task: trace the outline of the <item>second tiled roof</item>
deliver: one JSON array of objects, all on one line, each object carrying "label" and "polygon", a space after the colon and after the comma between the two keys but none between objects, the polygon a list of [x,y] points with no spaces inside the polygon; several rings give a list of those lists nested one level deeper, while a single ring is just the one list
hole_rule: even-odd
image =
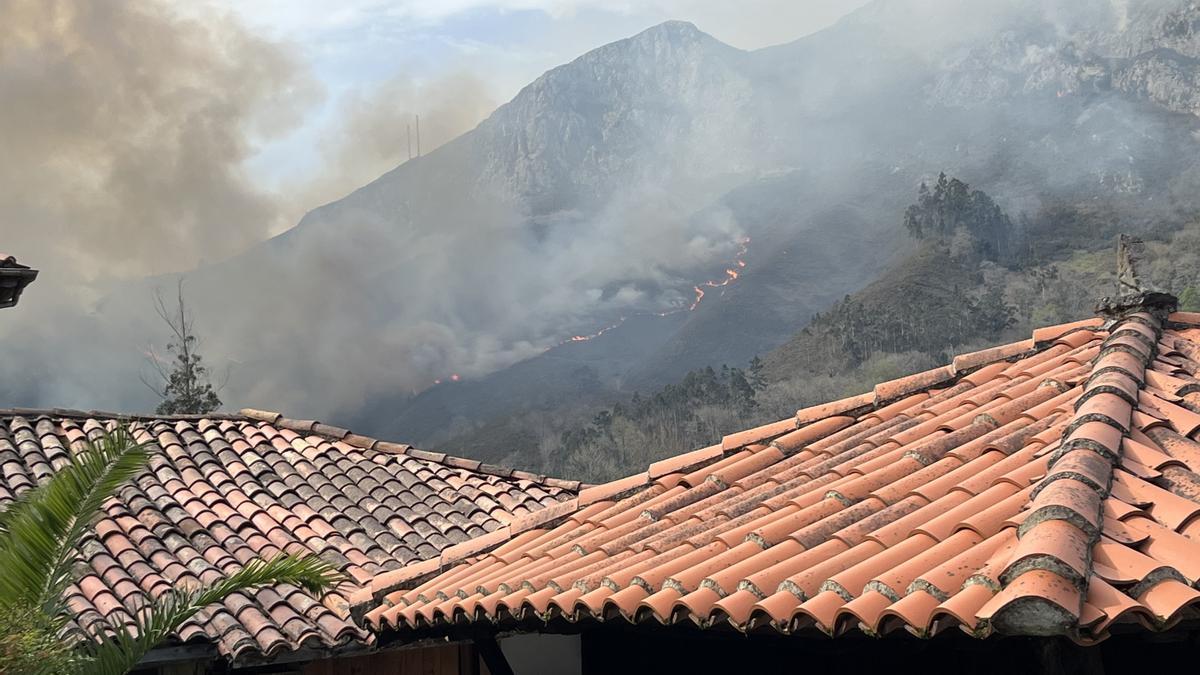
[{"label": "second tiled roof", "polygon": [[1155,629],[1167,628],[1200,600],[1200,474],[1200,444],[1191,438],[1200,427],[1200,315],[1179,313],[1164,318],[1138,312],[1106,326],[1098,319],[1040,329],[1031,340],[958,357],[950,366],[881,384],[865,395],[798,411],[797,417],[725,437],[722,443],[652,465],[645,472],[593,489],[440,557],[381,578],[356,597],[372,627],[404,634],[435,634],[459,623],[486,622],[502,628],[536,628],[547,623],[614,620],[757,631],[883,634],[900,629],[926,637],[955,626],[979,638],[994,633],[1065,634],[1084,643],[1104,638],[1114,623],[1136,622]]}]

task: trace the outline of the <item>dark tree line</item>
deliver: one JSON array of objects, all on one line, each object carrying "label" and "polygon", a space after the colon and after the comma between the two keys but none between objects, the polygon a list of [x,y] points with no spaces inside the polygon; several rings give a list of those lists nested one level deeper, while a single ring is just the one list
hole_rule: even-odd
[{"label": "dark tree line", "polygon": [[963,289],[954,289],[948,298],[937,296],[893,298],[893,302],[868,306],[855,297],[847,296],[825,313],[816,314],[801,334],[817,334],[840,351],[845,357],[841,366],[855,367],[875,353],[917,351],[936,354],[956,345],[980,338],[995,337],[1014,323],[1013,309],[1004,300],[1002,289],[990,286],[977,296],[968,295]]},{"label": "dark tree line", "polygon": [[978,251],[983,257],[994,260],[1005,260],[1014,249],[1015,230],[1011,218],[982,190],[972,190],[968,184],[956,178],[949,178],[942,171],[932,189],[923,181],[919,187],[917,201],[905,210],[903,223],[910,235],[917,239],[950,238],[962,230],[971,235],[977,245]]}]

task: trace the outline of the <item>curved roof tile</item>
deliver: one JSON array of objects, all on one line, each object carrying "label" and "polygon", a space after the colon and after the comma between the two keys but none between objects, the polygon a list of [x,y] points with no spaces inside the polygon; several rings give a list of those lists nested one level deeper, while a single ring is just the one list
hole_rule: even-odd
[{"label": "curved roof tile", "polygon": [[421,560],[437,561],[443,550],[476,551],[469,542],[503,531],[510,522],[535,522],[530,515],[574,496],[580,484],[507,469],[483,469],[475,463],[360,436],[335,427],[261,411],[199,416],[126,416],[94,411],[0,409],[0,507],[52,474],[84,440],[123,424],[150,449],[148,468],[104,505],[104,514],[79,548],[84,574],[66,592],[76,626],[103,626],[104,621],[120,620],[152,597],[194,580],[213,581],[256,558],[274,556],[284,551],[315,554],[337,566],[351,580],[321,599],[287,584],[236,595],[222,605],[207,608],[175,637],[180,642],[215,642],[219,654],[235,661],[266,658],[301,649],[341,650],[371,645],[373,637],[350,620],[349,599],[368,583],[378,584]]}]

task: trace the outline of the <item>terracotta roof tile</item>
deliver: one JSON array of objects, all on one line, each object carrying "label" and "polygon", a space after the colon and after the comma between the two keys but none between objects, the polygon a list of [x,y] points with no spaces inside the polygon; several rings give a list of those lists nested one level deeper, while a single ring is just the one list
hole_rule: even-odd
[{"label": "terracotta roof tile", "polygon": [[[179,632],[178,641],[214,641],[219,653],[229,659],[263,658],[298,649],[369,648],[374,639],[350,619],[350,602],[372,602],[372,590],[394,589],[441,570],[440,552],[447,552],[446,565],[480,549],[480,534],[498,543],[510,538],[503,519],[535,526],[576,511],[573,500],[538,517],[544,507],[572,497],[577,482],[503,478],[508,469],[469,470],[475,463],[351,434],[347,430],[315,422],[288,420],[277,413],[253,410],[205,416],[106,416],[76,411],[0,410],[0,505],[49,476],[84,438],[125,423],[138,441],[150,442],[149,468],[105,505],[106,510],[80,548],[84,574],[66,593],[77,627],[107,617],[117,619],[180,583],[217,580],[255,558],[287,552],[316,554],[340,567],[353,580],[321,599],[285,585],[236,596],[222,607],[211,608]],[[484,489],[500,490],[501,502],[481,510]]]},{"label": "terracotta roof tile", "polygon": [[[1200,443],[1191,437],[1200,427],[1200,380],[1200,332],[1179,326],[1197,322],[1196,315],[1172,314],[1169,321],[1140,312],[1106,324],[1098,318],[1037,330],[1031,340],[958,357],[951,366],[880,384],[868,394],[801,409],[794,419],[726,436],[721,444],[655,464],[651,470],[584,493],[578,504],[607,505],[579,519],[510,537],[556,544],[525,549],[520,558],[484,550],[425,584],[427,600],[409,595],[373,626],[410,635],[438,635],[450,622],[484,620],[517,629],[536,629],[552,619],[645,622],[788,633],[862,631],[875,636],[902,628],[925,637],[956,627],[977,638],[996,633],[1063,635],[1084,643],[1102,640],[1117,626],[1165,630],[1200,600],[1193,588],[1200,571]],[[526,590],[493,603],[470,600],[486,576],[506,579],[507,588]],[[436,595],[440,613],[424,611]]]}]

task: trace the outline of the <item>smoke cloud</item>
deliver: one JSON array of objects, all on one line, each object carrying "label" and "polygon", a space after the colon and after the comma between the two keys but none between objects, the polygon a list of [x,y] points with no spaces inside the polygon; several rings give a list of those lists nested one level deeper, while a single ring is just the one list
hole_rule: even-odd
[{"label": "smoke cloud", "polygon": [[[0,329],[6,359],[0,378],[0,405],[55,405],[145,410],[154,406],[154,396],[137,379],[152,344],[161,352],[167,336],[151,310],[154,289],[173,290],[176,276],[229,259],[296,223],[306,208],[340,196],[407,159],[405,121],[422,114],[421,144],[426,153],[477,124],[495,104],[481,80],[462,71],[421,83],[399,74],[376,87],[355,89],[335,101],[335,121],[322,140],[320,173],[271,192],[253,179],[244,165],[262,145],[295,130],[326,95],[295,47],[254,36],[230,15],[207,13],[202,21],[155,0],[113,3],[17,0],[0,4],[0,129],[5,137],[0,162],[0,248],[43,272],[18,307],[6,311]],[[237,271],[238,286],[216,283],[205,273],[185,287],[211,367],[235,373],[223,395],[231,404],[291,400],[284,392],[325,385],[328,393],[315,398],[359,400],[339,363],[348,337],[347,324],[335,322],[315,332],[304,315],[271,317],[273,302],[345,295],[339,302],[349,318],[373,314],[364,296],[338,290],[357,285],[344,274],[364,252],[347,245],[342,267],[333,266],[328,250],[307,249],[288,260]],[[422,352],[432,329],[419,321],[407,322],[383,341]],[[377,364],[356,369],[361,373],[380,372]]]},{"label": "smoke cloud", "polygon": [[370,181],[420,152],[426,154],[474,127],[496,108],[497,102],[487,84],[479,77],[467,71],[457,71],[429,80],[417,81],[407,73],[398,74],[370,88],[355,88],[341,97],[335,117],[338,121],[321,142],[320,149],[325,162],[320,175],[305,193],[317,197],[315,204],[333,200]]},{"label": "smoke cloud", "polygon": [[280,208],[280,198],[254,187],[241,166],[259,143],[294,128],[303,112],[321,93],[291,51],[251,36],[230,19],[218,17],[202,24],[175,16],[166,5],[149,2],[67,2],[63,0],[13,0],[0,4],[0,125],[5,139],[0,164],[3,246],[46,270],[43,279],[134,277],[183,269],[231,255],[258,241],[296,214]]}]

